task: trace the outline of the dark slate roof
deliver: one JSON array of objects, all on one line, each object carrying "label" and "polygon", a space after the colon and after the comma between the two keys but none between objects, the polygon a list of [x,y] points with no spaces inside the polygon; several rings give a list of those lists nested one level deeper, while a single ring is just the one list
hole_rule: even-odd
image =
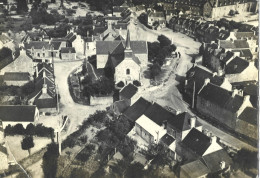
[{"label": "dark slate roof", "polygon": [[153,103],[145,112],[144,115],[146,116],[157,124],[161,126],[164,121],[168,121],[174,119],[175,115],[158,104],[157,103]]},{"label": "dark slate roof", "polygon": [[205,135],[201,132],[194,128],[187,134],[187,135],[182,142],[183,145],[187,147],[195,153],[200,156],[202,156],[209,147],[211,145],[211,141],[210,137],[209,137]]},{"label": "dark slate roof", "polygon": [[[117,53],[124,53],[125,41],[97,41],[96,44],[96,50],[97,55],[99,54],[103,54],[114,53],[114,51],[118,51]],[[134,54],[138,54],[147,53],[148,49],[147,48],[147,43],[144,41],[131,41],[130,44],[132,50]]]},{"label": "dark slate roof", "polygon": [[75,48],[73,47],[64,47],[66,48],[61,48],[61,53],[76,53]]},{"label": "dark slate roof", "polygon": [[0,120],[10,122],[34,122],[34,118],[35,114],[36,106],[22,105],[24,106],[19,105],[15,106],[11,105],[6,105],[4,106],[0,106]]},{"label": "dark slate roof", "polygon": [[5,72],[4,77],[4,81],[29,81],[30,79],[30,74],[27,72]]},{"label": "dark slate roof", "polygon": [[57,104],[56,98],[50,98],[42,99],[36,98],[34,103],[37,107],[38,108],[40,109],[45,108],[56,108]]},{"label": "dark slate roof", "polygon": [[117,41],[116,40],[120,41],[124,41],[125,39],[120,35],[119,35],[113,40]]},{"label": "dark slate roof", "polygon": [[236,32],[235,35],[237,39],[250,38],[257,39],[256,35],[254,35],[254,32]]},{"label": "dark slate roof", "polygon": [[200,90],[203,85],[204,85],[205,79],[210,79],[210,82],[216,85],[220,86],[223,82],[223,78],[218,76],[217,75],[213,76],[213,73],[208,71],[208,70],[203,67],[196,66],[194,67],[193,67],[187,72],[186,77],[188,81],[188,85],[187,87],[193,90],[194,81],[195,81],[195,85],[196,93]]},{"label": "dark slate roof", "polygon": [[240,52],[240,57],[244,57],[252,59],[253,57],[252,53],[251,53],[250,49],[243,49],[241,50],[232,50],[232,52]]},{"label": "dark slate roof", "polygon": [[199,160],[195,160],[195,161],[185,164],[181,166],[181,170],[185,172],[186,173],[188,177],[192,178],[204,176],[210,173],[210,171],[204,163]]},{"label": "dark slate roof", "polygon": [[236,48],[249,48],[249,45],[247,41],[245,40],[234,40],[234,44]]},{"label": "dark slate roof", "polygon": [[164,13],[162,12],[156,11],[158,12],[151,12],[147,15],[150,17],[159,17],[164,18]]},{"label": "dark slate roof", "polygon": [[54,50],[59,50],[61,43],[61,41],[51,41],[51,48],[52,46]]},{"label": "dark slate roof", "polygon": [[258,85],[254,84],[247,84],[249,85],[245,85],[243,90],[245,94],[247,94],[251,96],[257,96],[258,94]]},{"label": "dark slate roof", "polygon": [[31,41],[28,43],[24,43],[25,50],[26,49],[30,49],[32,48],[37,49],[41,49],[45,48],[46,50],[50,49],[50,45],[49,42],[45,41]]},{"label": "dark slate roof", "polygon": [[[195,116],[192,116],[188,113],[186,112],[182,112],[184,113],[179,114],[174,117],[174,119],[168,120],[168,123],[172,126],[180,131],[183,131],[191,129],[190,124],[190,119]],[[201,124],[196,118],[196,122],[195,127],[201,126]]]},{"label": "dark slate roof", "polygon": [[223,149],[216,151],[212,153],[208,154],[204,156],[200,159],[210,170],[213,173],[221,170],[220,164],[223,160],[225,163],[225,168],[233,164],[233,162],[228,153]]},{"label": "dark slate roof", "polygon": [[73,42],[76,38],[76,35],[74,33],[70,33],[65,36],[65,37],[69,42]]},{"label": "dark slate roof", "polygon": [[239,57],[235,57],[233,60],[226,65],[225,73],[228,74],[238,74],[242,72],[249,66],[249,62]]},{"label": "dark slate roof", "polygon": [[238,95],[234,95],[236,96],[232,97],[232,92],[230,92],[227,90],[213,84],[209,83],[200,91],[201,92],[197,95],[199,96],[210,102],[215,104],[222,108],[230,111],[234,113],[240,108],[243,102],[243,97]]},{"label": "dark slate roof", "polygon": [[253,125],[257,125],[258,116],[258,112],[256,108],[248,107],[246,107],[243,112],[239,115],[238,119],[241,120],[242,120],[249,123]]},{"label": "dark slate roof", "polygon": [[41,69],[46,69],[50,72],[54,74],[54,70],[52,66],[50,65],[52,64],[44,63],[39,63],[37,64],[38,70],[39,71],[43,70]]},{"label": "dark slate roof", "polygon": [[165,134],[161,139],[160,141],[167,145],[168,146],[172,144],[175,140],[173,137],[168,134]]},{"label": "dark slate roof", "polygon": [[128,85],[123,88],[120,92],[120,95],[125,98],[130,99],[137,93],[138,89],[137,87],[130,83]]},{"label": "dark slate roof", "polygon": [[124,112],[124,116],[125,116],[129,119],[134,122],[142,115],[145,113],[145,112],[152,104],[148,101],[141,97],[132,105]]}]

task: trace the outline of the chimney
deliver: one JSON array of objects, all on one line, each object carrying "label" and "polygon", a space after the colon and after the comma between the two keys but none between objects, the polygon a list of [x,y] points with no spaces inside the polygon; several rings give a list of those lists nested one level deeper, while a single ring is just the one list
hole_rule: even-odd
[{"label": "chimney", "polygon": [[225,161],[221,161],[220,164],[220,166],[221,170],[225,169],[226,166]]},{"label": "chimney", "polygon": [[92,43],[94,40],[94,36],[92,34]]},{"label": "chimney", "polygon": [[194,117],[190,118],[190,126],[191,128],[195,128],[196,120],[196,119],[197,118]]},{"label": "chimney", "polygon": [[182,112],[181,111],[180,109],[177,109],[175,114],[178,115]]},{"label": "chimney", "polygon": [[12,55],[13,60],[14,60],[16,56],[15,57],[15,52],[13,52]]},{"label": "chimney", "polygon": [[[232,97],[235,97],[235,95],[238,95],[238,90],[236,89],[234,89],[232,93]],[[245,99],[245,98],[244,97],[244,99]]]},{"label": "chimney", "polygon": [[42,89],[42,93],[45,94],[47,93],[47,84],[44,83]]},{"label": "chimney", "polygon": [[223,76],[223,70],[220,68],[219,67],[217,75],[219,76]]},{"label": "chimney", "polygon": [[210,138],[211,143],[216,143],[217,141],[217,137],[215,136],[211,133]]},{"label": "chimney", "polygon": [[36,79],[38,76],[38,72],[39,74],[38,69],[38,65],[35,66],[36,73],[35,71],[36,75]]},{"label": "chimney", "polygon": [[212,76],[213,76],[213,77],[217,75],[217,73],[215,71]]},{"label": "chimney", "polygon": [[87,31],[87,37],[89,37],[89,31]]},{"label": "chimney", "polygon": [[243,96],[243,90],[241,89],[239,90],[238,91],[238,95]]},{"label": "chimney", "polygon": [[210,79],[208,78],[206,78],[204,82],[205,87],[208,83],[210,83]]}]

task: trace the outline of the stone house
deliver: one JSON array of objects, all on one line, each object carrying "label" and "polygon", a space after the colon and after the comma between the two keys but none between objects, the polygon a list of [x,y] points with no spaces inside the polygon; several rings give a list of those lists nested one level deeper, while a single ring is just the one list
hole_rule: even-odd
[{"label": "stone house", "polygon": [[162,28],[166,27],[166,20],[163,12],[159,12],[158,10],[158,12],[155,10],[154,10],[149,13],[148,14],[148,24],[149,26],[153,26],[155,22],[159,23],[160,28]]},{"label": "stone house", "polygon": [[237,117],[241,114],[246,107],[252,107],[252,105],[250,101],[250,96],[247,96],[243,97],[236,89],[232,92],[210,83],[209,83],[203,87],[199,92],[197,96],[196,106],[196,110],[200,113],[206,116],[220,124],[224,125],[232,129],[235,129]]},{"label": "stone house", "polygon": [[27,83],[32,80],[32,76],[27,72],[5,72],[3,76],[3,80],[6,85],[9,86],[22,86],[26,84]]},{"label": "stone house", "polygon": [[119,91],[119,100],[125,100],[128,104],[128,106],[130,106],[138,100],[136,99],[139,99],[137,92],[138,92],[138,88],[134,85],[130,83],[127,85]]},{"label": "stone house", "polygon": [[36,105],[39,110],[42,114],[49,113],[56,113],[57,111],[57,107],[58,103],[57,98],[56,89],[54,77],[54,71],[51,65],[44,63],[39,63],[36,68],[35,89],[33,93],[28,96],[28,104],[32,105]]},{"label": "stone house", "polygon": [[160,126],[146,116],[144,114],[135,121],[135,130],[136,134],[137,134],[144,140],[149,144],[154,144],[152,143],[158,144],[160,139],[166,134],[167,130],[163,127]]},{"label": "stone house", "polygon": [[185,138],[182,141],[176,151],[178,155],[182,155],[182,159],[186,160],[186,162],[191,162],[196,160],[202,157],[220,150],[222,150],[222,147],[218,144],[217,139],[217,137],[212,135],[212,136],[209,137],[200,131],[194,128],[192,128]]},{"label": "stone house", "polygon": [[74,47],[68,47],[64,48],[61,48],[60,53],[62,61],[63,60],[76,60],[76,52]]},{"label": "stone house", "polygon": [[250,11],[252,10],[252,6],[256,6],[257,1],[253,3],[253,2],[242,0],[233,0],[235,1],[230,0],[224,1],[226,0],[215,0],[217,1],[212,0],[208,0],[204,5],[203,12],[203,16],[209,17],[212,18],[221,18],[225,16],[228,16],[231,10],[232,10],[235,12],[241,13],[245,12]]},{"label": "stone house", "polygon": [[33,106],[23,105],[14,106],[12,105],[3,105],[1,106],[0,107],[0,120],[2,123],[3,128],[7,128],[5,127],[9,125],[13,126],[17,124],[22,124],[24,128],[31,123],[34,124],[38,121],[39,117],[39,112],[36,106],[34,104]]},{"label": "stone house", "polygon": [[236,57],[232,60],[226,65],[225,70],[225,76],[229,81],[231,83],[238,82],[251,81],[255,80],[258,81],[258,70],[255,66],[254,62],[252,61],[249,62],[245,60],[238,57]]},{"label": "stone house", "polygon": [[35,70],[34,69],[34,63],[32,57],[22,48],[21,47],[19,56],[16,58],[14,58],[13,62],[12,62],[0,70],[0,74],[3,75],[4,75],[5,72],[18,72],[29,73],[31,77],[32,76],[33,76]]},{"label": "stone house", "polygon": [[256,142],[258,139],[258,112],[256,108],[250,107],[246,107],[243,111],[238,117],[236,121],[236,126],[235,131],[246,136],[255,140]]}]

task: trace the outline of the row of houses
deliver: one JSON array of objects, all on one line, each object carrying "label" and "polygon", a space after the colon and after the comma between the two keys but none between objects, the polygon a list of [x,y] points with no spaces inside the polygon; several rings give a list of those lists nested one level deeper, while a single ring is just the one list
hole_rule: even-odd
[{"label": "row of houses", "polygon": [[[253,140],[257,140],[258,136],[257,131],[257,103],[255,99],[258,95],[253,91],[258,89],[257,82],[257,77],[258,71],[254,65],[241,65],[241,62],[246,60],[244,60],[237,57],[226,66],[226,75],[211,71],[205,67],[198,65],[193,66],[187,73],[184,88],[184,92],[190,99],[192,108],[196,109],[199,113],[221,125],[224,126],[252,139]],[[252,114],[246,115],[249,111],[253,111]],[[248,90],[247,87],[254,90]],[[245,78],[247,80],[240,81]],[[243,69],[243,71],[236,68]],[[241,66],[239,67],[233,67],[235,66]]]},{"label": "row of houses", "polygon": [[[134,126],[132,130],[128,134],[129,137],[137,141],[137,148],[146,149],[154,144],[162,144],[168,149],[168,156],[174,159],[183,160],[179,173],[179,177],[201,177],[216,173],[217,174],[222,174],[229,171],[232,164],[232,160],[227,153],[219,144],[215,136],[204,133],[202,124],[198,121],[196,117],[186,112],[182,113],[177,112],[176,114],[173,113],[156,103],[148,101],[141,97],[138,98],[138,93],[135,87],[127,86],[120,91],[120,100],[116,102],[111,106],[111,110],[119,117],[122,117],[130,121]],[[119,102],[123,103],[124,101],[130,102],[123,107],[117,103]]]}]

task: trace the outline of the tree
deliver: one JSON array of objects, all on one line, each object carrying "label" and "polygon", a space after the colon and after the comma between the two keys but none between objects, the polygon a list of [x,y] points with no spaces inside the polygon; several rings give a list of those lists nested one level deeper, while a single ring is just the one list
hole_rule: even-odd
[{"label": "tree", "polygon": [[27,0],[17,0],[17,13],[19,14],[24,12],[28,12]]},{"label": "tree", "polygon": [[171,40],[166,37],[167,36],[162,35],[158,36],[157,40],[160,42],[161,49],[162,48],[165,46],[170,46],[171,44]]},{"label": "tree", "polygon": [[126,176],[124,177],[133,178],[140,178],[144,177],[144,174],[143,165],[137,162],[136,162],[132,164],[130,164],[130,165],[126,171]]},{"label": "tree", "polygon": [[33,137],[31,136],[27,136],[22,140],[21,145],[23,150],[28,150],[29,154],[30,156],[31,154],[31,148],[35,147],[34,146]]},{"label": "tree", "polygon": [[89,178],[90,177],[88,172],[82,168],[74,168],[71,173],[70,176],[70,178]]},{"label": "tree", "polygon": [[58,149],[58,145],[54,143],[52,143],[47,146],[47,151],[44,153],[43,158],[42,166],[45,178],[54,178],[56,177],[57,167],[57,161],[59,154]]},{"label": "tree", "polygon": [[16,131],[16,134],[21,135],[23,135],[25,132],[25,130],[22,124],[16,124],[13,129],[14,130]]},{"label": "tree", "polygon": [[35,127],[31,122],[28,126],[27,124],[26,130],[26,134],[31,136],[35,134]]},{"label": "tree", "polygon": [[151,76],[154,80],[156,76],[160,74],[161,70],[161,68],[159,64],[158,63],[154,63],[151,67],[150,69],[151,73]]}]

